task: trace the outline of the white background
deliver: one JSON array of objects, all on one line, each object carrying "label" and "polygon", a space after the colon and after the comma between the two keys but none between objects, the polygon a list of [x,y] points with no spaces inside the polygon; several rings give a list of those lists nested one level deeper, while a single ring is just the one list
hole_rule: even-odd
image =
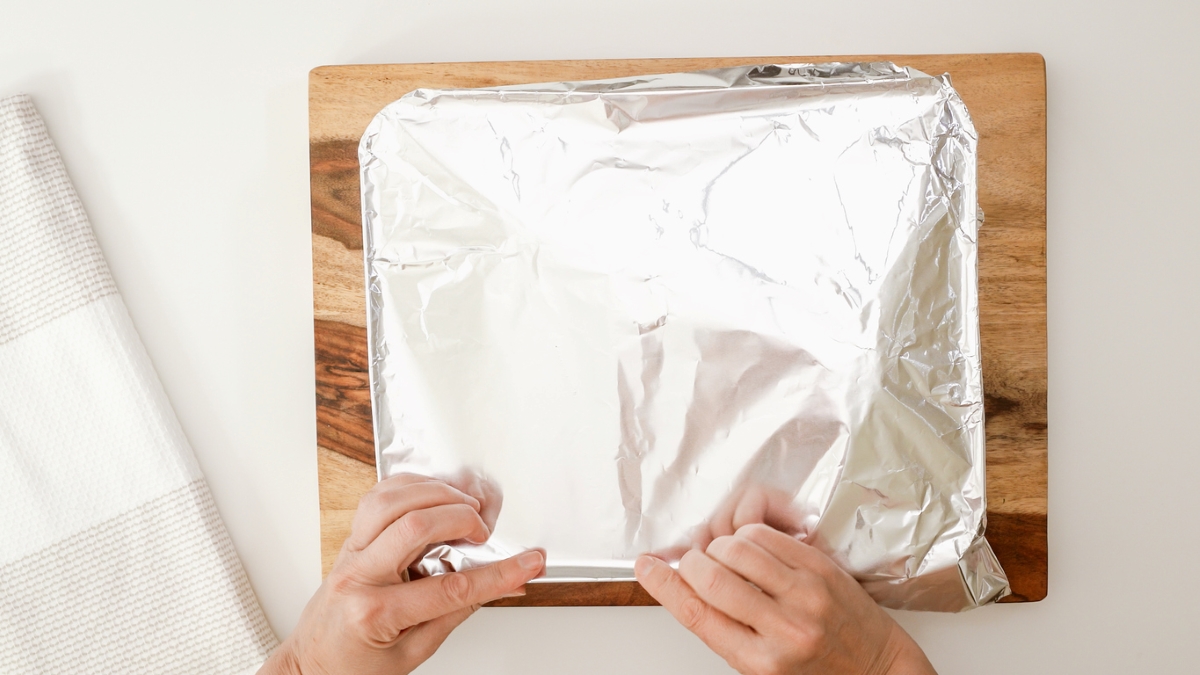
[{"label": "white background", "polygon": [[[31,93],[62,153],[127,304],[201,463],[267,615],[279,635],[287,635],[319,580],[306,115],[308,70],[324,64],[391,62],[702,56],[1037,51],[1047,59],[1049,100],[1050,596],[1044,603],[986,608],[961,616],[897,614],[943,673],[1196,672],[1200,544],[1196,482],[1200,477],[1200,444],[1195,436],[1198,396],[1200,199],[1200,11],[1196,2],[1032,1],[814,2],[610,1],[436,2],[363,0],[334,2],[115,2],[0,0],[0,94]],[[657,608],[484,609],[456,633],[422,673],[722,673],[727,667]]]}]

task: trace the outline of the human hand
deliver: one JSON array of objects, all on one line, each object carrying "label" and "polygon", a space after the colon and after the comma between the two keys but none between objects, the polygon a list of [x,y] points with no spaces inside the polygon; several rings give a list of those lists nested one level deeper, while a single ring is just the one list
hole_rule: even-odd
[{"label": "human hand", "polygon": [[821,674],[872,675],[927,675],[935,672],[917,644],[868,596],[859,584],[821,552],[764,524],[741,526],[733,536],[717,536],[704,550],[692,549],[681,557],[677,572],[660,559],[642,555],[634,571],[641,585],[677,619],[743,675]]},{"label": "human hand", "polygon": [[451,631],[472,614],[481,604],[517,592],[544,569],[544,553],[534,550],[480,568],[408,582],[407,568],[430,544],[462,540],[480,544],[488,539],[495,516],[486,494],[470,495],[471,484],[460,484],[461,490],[441,481],[413,475],[401,475],[380,482],[362,498],[347,539],[330,574],[307,605],[296,628],[259,671],[260,675],[390,674],[409,673],[434,653]]},{"label": "human hand", "polygon": [[707,520],[691,532],[692,547],[703,551],[718,537],[732,535],[741,528],[749,525],[762,523],[794,538],[803,538],[807,533],[805,514],[796,507],[794,494],[768,484],[756,482],[741,486],[722,502]]}]

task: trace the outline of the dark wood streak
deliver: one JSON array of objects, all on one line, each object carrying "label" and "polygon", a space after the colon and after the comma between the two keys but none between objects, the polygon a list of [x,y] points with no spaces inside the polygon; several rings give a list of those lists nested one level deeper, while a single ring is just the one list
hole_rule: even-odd
[{"label": "dark wood streak", "polygon": [[986,536],[1009,580],[1013,593],[1001,602],[1031,602],[1043,600],[1047,596],[1048,541],[1046,516],[1038,514],[989,513]]},{"label": "dark wood streak", "polygon": [[1016,445],[1023,447],[1045,447],[1048,427],[1046,419],[1046,392],[1011,389],[995,392],[988,386],[987,379],[988,371],[985,367],[985,430],[988,447],[988,462],[1002,463],[1008,454],[1009,446]]},{"label": "dark wood streak", "polygon": [[356,141],[339,139],[310,145],[311,174],[310,183],[313,233],[337,240],[349,249],[362,250],[361,195]]},{"label": "dark wood streak", "polygon": [[486,605],[490,607],[541,606],[560,606],[564,605],[581,606],[655,606],[659,604],[636,582],[589,582],[585,583],[544,583],[526,584],[526,596],[500,599]]},{"label": "dark wood streak", "polygon": [[371,405],[370,400],[366,332],[364,328],[329,321],[315,320],[316,397],[318,428],[318,445],[373,466],[375,461]]}]

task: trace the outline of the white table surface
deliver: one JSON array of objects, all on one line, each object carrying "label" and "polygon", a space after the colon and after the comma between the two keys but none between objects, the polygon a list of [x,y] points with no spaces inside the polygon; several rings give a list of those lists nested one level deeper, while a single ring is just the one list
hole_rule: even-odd
[{"label": "white table surface", "polygon": [[[1200,4],[1184,1],[1067,1],[773,2],[654,1],[388,2],[113,2],[0,0],[0,94],[31,93],[66,161],[125,300],[195,450],[270,622],[283,637],[319,582],[306,110],[307,72],[318,65],[389,62],[752,55],[1038,51],[1047,59],[1049,96],[1050,598],[1038,604],[990,607],[963,615],[897,614],[943,673],[1196,672],[1200,543],[1195,487],[1200,471],[1200,444],[1193,430],[1200,400],[1198,277],[1200,172]],[[728,668],[658,608],[485,609],[455,633],[422,673],[724,673]]]}]

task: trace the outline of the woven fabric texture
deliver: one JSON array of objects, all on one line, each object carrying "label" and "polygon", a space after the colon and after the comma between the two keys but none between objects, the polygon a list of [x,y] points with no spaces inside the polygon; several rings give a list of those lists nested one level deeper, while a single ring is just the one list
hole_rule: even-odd
[{"label": "woven fabric texture", "polygon": [[263,663],[275,640],[261,612],[204,481],[200,479],[100,525],[78,533],[36,553],[0,567],[0,672],[15,675],[21,673],[237,673]]},{"label": "woven fabric texture", "polygon": [[186,439],[125,308],[61,160],[30,100],[22,96],[0,99],[0,673],[244,673],[259,666],[277,644],[251,588]]},{"label": "woven fabric texture", "polygon": [[117,290],[62,161],[30,99],[26,96],[0,97],[0,281],[0,345],[74,309]]}]

